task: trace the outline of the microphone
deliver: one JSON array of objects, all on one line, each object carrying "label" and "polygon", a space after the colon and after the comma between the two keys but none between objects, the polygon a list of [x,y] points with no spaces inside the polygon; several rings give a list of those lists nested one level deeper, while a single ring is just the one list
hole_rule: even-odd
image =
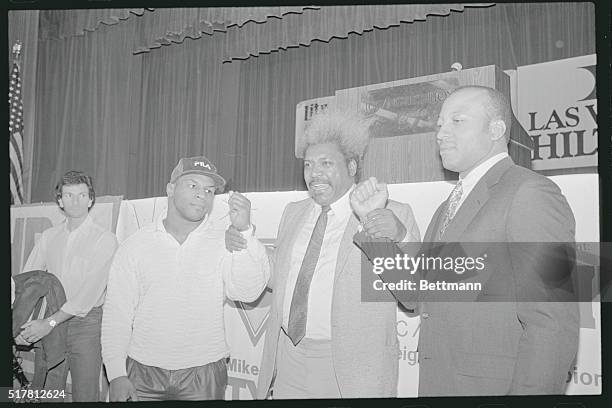
[{"label": "microphone", "polygon": [[462,70],[462,65],[458,62],[456,62],[451,65],[451,70],[453,71],[457,71],[457,72]]}]

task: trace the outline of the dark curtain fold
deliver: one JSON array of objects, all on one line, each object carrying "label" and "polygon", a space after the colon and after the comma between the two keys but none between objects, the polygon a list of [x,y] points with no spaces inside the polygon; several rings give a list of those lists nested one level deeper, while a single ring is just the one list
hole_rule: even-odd
[{"label": "dark curtain fold", "polygon": [[214,162],[233,188],[242,191],[267,191],[303,189],[301,162],[294,157],[295,109],[297,102],[316,97],[332,95],[340,89],[449,71],[452,63],[458,61],[466,68],[495,64],[505,69],[552,60],[595,53],[594,8],[590,3],[556,3],[552,4],[500,4],[487,8],[470,8],[444,16],[428,16],[426,20],[350,35],[345,39],[336,38],[240,61],[222,63],[225,50],[222,42],[215,41],[217,34],[139,55],[132,54],[148,23],[142,23],[156,13],[127,19],[113,26],[102,26],[86,36],[40,42],[37,84],[36,147],[34,165],[33,201],[52,200],[51,191],[59,175],[70,168],[81,169],[93,173],[98,194],[123,194],[132,199],[163,195],[168,177],[179,156],[204,154]]},{"label": "dark curtain fold", "polygon": [[168,47],[143,56],[143,104],[141,132],[129,155],[134,159],[130,163],[133,168],[127,192],[129,197],[163,196],[171,172],[180,157],[205,155],[217,166],[220,173],[227,177],[233,166],[231,161],[236,135],[223,130],[228,114],[235,122],[236,96],[235,66],[220,63],[219,50],[213,38],[203,38],[197,41],[186,41],[182,47]]},{"label": "dark curtain fold", "polygon": [[120,21],[128,19],[131,15],[142,16],[145,12],[154,10],[155,9],[135,8],[130,9],[92,9],[70,10],[46,10],[41,13],[41,22],[39,35],[39,39],[42,41],[53,39],[63,39],[75,36],[83,36],[87,32],[93,32],[102,25],[115,25]]},{"label": "dark curtain fold", "polygon": [[136,26],[130,19],[113,26],[105,26],[88,35],[71,37],[61,41],[52,40],[39,43],[36,103],[38,109],[36,120],[32,201],[53,201],[53,189],[60,176],[65,172],[72,169],[85,171],[94,177],[96,190],[99,195],[121,195],[128,190],[128,165],[131,161],[129,145],[130,139],[139,133],[140,120],[142,116],[141,95],[142,58],[131,55]]},{"label": "dark curtain fold", "polygon": [[[375,29],[384,29],[404,22],[423,21],[429,16],[446,16],[453,12],[462,11],[466,6],[459,4],[387,5],[300,7],[223,8],[159,9],[145,16],[138,46],[134,53],[148,52],[159,47],[180,44],[187,38],[198,39],[204,34],[214,35],[221,44],[223,51],[223,61],[228,62],[234,59],[245,59],[252,56],[309,45],[314,41],[328,41],[333,38],[345,38],[351,34],[358,34]],[[488,7],[493,3],[472,4],[470,7]]]},{"label": "dark curtain fold", "polygon": [[385,30],[377,30],[330,41],[250,59],[241,63],[238,124],[237,155],[242,159],[236,161],[234,175],[239,182],[236,187],[246,191],[265,191],[305,189],[302,176],[301,163],[294,155],[295,121],[295,107],[300,101],[334,94],[335,90],[449,71],[454,62],[461,62],[464,69],[493,64],[505,69],[557,59],[595,53],[594,11],[591,4],[563,3],[551,4],[499,4],[494,7],[481,9],[466,8],[462,13],[452,13],[447,17],[428,17],[426,22],[405,23]]},{"label": "dark curtain fold", "polygon": [[216,32],[226,32],[230,26],[239,29],[247,23],[251,25],[260,25],[274,19],[281,20],[287,15],[300,15],[306,10],[320,8],[316,6],[307,6],[305,7],[240,7],[204,8],[158,9],[153,13],[146,16],[142,23],[141,35],[138,41],[138,46],[133,52],[138,53],[148,52],[164,45],[182,44],[185,39],[200,39],[203,34],[212,35]]},{"label": "dark curtain fold", "polygon": [[327,42],[334,38],[346,38],[351,35],[360,34],[377,29],[384,29],[419,20],[423,21],[432,16],[447,16],[453,12],[463,11],[464,6],[459,4],[427,4],[419,5],[342,6],[328,6],[322,7],[318,10],[309,10],[300,15],[289,15],[282,19],[269,21],[264,25],[248,24],[239,29],[235,28],[228,30],[227,37],[224,42],[224,61],[229,61],[233,59],[245,59],[249,57],[302,46],[307,46],[316,41],[322,41]]}]

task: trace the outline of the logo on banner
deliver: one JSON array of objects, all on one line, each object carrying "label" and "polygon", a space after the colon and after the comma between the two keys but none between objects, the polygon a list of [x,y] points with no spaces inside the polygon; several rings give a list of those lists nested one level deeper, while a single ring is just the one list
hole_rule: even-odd
[{"label": "logo on banner", "polygon": [[272,297],[270,288],[266,288],[263,295],[256,301],[251,303],[246,304],[242,302],[236,301],[234,302],[240,317],[245,327],[253,346],[257,345],[265,330],[270,311]]},{"label": "logo on banner", "polygon": [[227,389],[231,391],[231,400],[246,399],[241,395],[241,390],[248,390],[250,393],[250,399],[254,398],[257,393],[257,386],[254,380],[249,380],[232,376],[228,376],[228,385]]},{"label": "logo on banner", "polygon": [[588,65],[590,66],[585,66],[580,68],[587,70],[593,77],[593,86],[591,91],[589,95],[579,101],[587,101],[596,99],[596,65]]},{"label": "logo on banner", "polygon": [[519,119],[523,127],[533,140],[532,167],[536,171],[568,168],[597,167],[598,141],[595,54],[520,67],[518,67],[518,103]]}]

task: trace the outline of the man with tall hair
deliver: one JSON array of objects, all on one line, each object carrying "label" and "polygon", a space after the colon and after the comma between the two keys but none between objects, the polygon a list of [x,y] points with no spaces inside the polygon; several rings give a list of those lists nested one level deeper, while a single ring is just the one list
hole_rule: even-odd
[{"label": "man with tall hair", "polygon": [[265,288],[269,277],[269,265],[264,246],[254,237],[254,228],[250,222],[251,201],[237,192],[230,192],[228,203],[231,224],[245,240],[247,250],[232,254],[224,248],[224,232],[229,223],[226,217],[215,219],[210,216],[216,192],[223,189],[225,181],[205,156],[181,158],[173,171],[166,188],[168,199],[167,213],[160,216],[155,223],[145,226],[127,239],[119,248],[111,267],[102,326],[102,352],[110,384],[110,401],[190,400],[223,399],[227,382],[226,359],[229,353],[225,338],[223,307],[225,298],[247,302],[256,300]]},{"label": "man with tall hair", "polygon": [[49,371],[46,383],[64,389],[69,371],[72,379],[72,400],[76,402],[99,401],[99,377],[102,363],[100,337],[102,313],[109,268],[114,253],[117,247],[117,241],[114,235],[94,222],[88,214],[95,202],[95,193],[91,177],[80,171],[70,171],[62,176],[55,189],[55,200],[66,217],[65,221],[44,231],[30,254],[23,271],[46,270],[59,278],[66,295],[66,303],[55,313],[45,319],[33,320],[24,324],[23,329],[15,340],[19,344],[35,343],[45,337],[60,324],[67,324],[67,353],[65,361]]},{"label": "man with tall hair", "polygon": [[[262,399],[268,396],[275,375],[272,397],[278,399],[393,397],[397,395],[398,357],[399,349],[396,331],[397,302],[379,303],[361,302],[361,284],[360,251],[351,240],[365,214],[350,206],[349,195],[359,178],[362,158],[369,139],[368,121],[355,113],[328,111],[314,116],[306,130],[302,153],[304,160],[304,179],[311,198],[288,204],[284,211],[278,231],[276,248],[273,257],[273,275],[270,286],[273,290],[273,299],[269,317],[256,397]],[[394,216],[381,223],[374,221],[372,227],[397,241],[419,241],[419,232],[409,205],[389,200],[385,205]],[[246,242],[231,229],[227,231],[228,249],[241,250]]]},{"label": "man with tall hair", "polygon": [[[382,280],[390,282],[405,279],[423,278],[429,282],[452,278],[482,283],[482,288],[473,301],[458,302],[459,297],[433,295],[428,292],[395,292],[399,300],[408,302],[416,300],[421,319],[419,345],[419,396],[564,394],[567,374],[577,353],[579,326],[578,307],[572,298],[571,277],[575,223],[572,211],[557,185],[545,177],[514,164],[507,151],[512,115],[509,102],[500,91],[480,86],[466,86],[454,90],[443,103],[439,116],[437,138],[444,168],[459,173],[459,180],[448,198],[435,212],[425,235],[424,248],[436,248],[439,257],[453,255],[457,249],[475,242],[485,254],[484,268],[476,273],[454,276],[453,272],[421,271],[413,275],[395,270],[382,273]],[[359,204],[373,208],[381,208],[387,196],[386,185],[359,189]],[[371,259],[380,256],[385,247],[395,247],[394,253],[401,252],[394,243],[376,246],[364,232],[354,238]]]}]

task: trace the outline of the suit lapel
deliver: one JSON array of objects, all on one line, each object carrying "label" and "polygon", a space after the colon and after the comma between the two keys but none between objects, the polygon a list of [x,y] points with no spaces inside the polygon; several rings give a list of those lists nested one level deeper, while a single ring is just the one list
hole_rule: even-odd
[{"label": "suit lapel", "polygon": [[432,217],[424,237],[423,240],[424,243],[431,242],[438,242],[438,232],[440,229],[443,215],[445,212],[448,205],[448,199],[440,205]]},{"label": "suit lapel", "polygon": [[350,252],[354,245],[353,240],[353,236],[357,230],[357,227],[359,223],[357,219],[353,213],[350,216],[348,223],[343,235],[338,252],[336,267],[335,269],[334,282],[335,283],[340,275],[343,271],[348,258]]},{"label": "suit lapel", "polygon": [[477,183],[472,190],[455,215],[442,237],[441,241],[452,242],[460,241],[467,228],[490,197],[489,191],[499,180],[504,173],[514,164],[510,158],[504,158],[493,166]]}]

